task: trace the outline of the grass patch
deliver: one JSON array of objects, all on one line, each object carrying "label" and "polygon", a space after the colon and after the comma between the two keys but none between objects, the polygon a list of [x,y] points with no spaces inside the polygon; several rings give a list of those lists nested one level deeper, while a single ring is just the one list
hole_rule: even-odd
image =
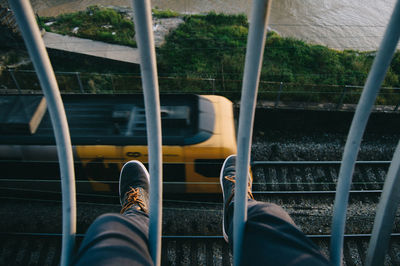
[{"label": "grass patch", "polygon": [[[85,38],[112,43],[136,47],[136,43],[134,39],[135,34],[134,25],[130,18],[128,18],[126,14],[117,12],[114,9],[92,6],[83,11],[66,14],[63,14],[54,18],[52,17],[38,17],[38,24],[47,31],[73,36]],[[47,22],[55,22],[50,25]]]},{"label": "grass patch", "polygon": [[[158,69],[161,77],[159,81],[161,92],[173,91],[203,93],[214,93],[226,96],[234,100],[240,99],[248,31],[248,18],[244,15],[230,15],[211,13],[205,15],[183,15],[184,22],[167,36],[165,44],[157,50]],[[338,51],[319,45],[315,45],[291,38],[284,38],[273,32],[268,32],[261,73],[258,99],[274,101],[279,93],[281,101],[338,102],[346,85],[355,86],[362,86],[365,82],[376,52],[363,52],[352,50]],[[126,16],[111,9],[95,7],[89,7],[86,11],[63,15],[56,18],[40,18],[38,23],[52,31],[70,35],[74,28],[80,27],[75,36],[134,46],[134,25]],[[383,84],[384,87],[400,87],[400,53],[396,52]],[[397,104],[400,99],[400,94],[395,89],[384,89],[376,101],[380,104]],[[347,87],[342,103],[356,103],[362,89]],[[179,16],[179,14],[170,10],[153,9],[153,16],[161,18]],[[140,80],[118,82],[117,77],[112,81],[116,84],[129,84],[136,87],[140,86]],[[56,21],[53,25],[46,26],[45,22]],[[110,67],[106,72],[114,72]],[[89,66],[86,72],[93,71]],[[115,88],[128,91],[128,88]],[[166,77],[176,77],[176,79],[162,78]],[[99,85],[105,82],[96,81]],[[109,66],[103,66],[106,70]]]},{"label": "grass patch", "polygon": [[153,17],[160,18],[169,18],[178,17],[181,15],[177,12],[173,11],[169,9],[163,10],[157,8],[157,7],[153,9],[152,8],[152,13]]},{"label": "grass patch", "polygon": [[[284,38],[273,32],[268,32],[264,57],[262,61],[262,70],[260,79],[265,82],[260,83],[259,93],[259,99],[274,100],[281,88],[285,100],[292,101],[335,102],[342,92],[344,85],[364,85],[367,76],[376,52],[363,52],[350,50],[340,51],[330,49],[324,46],[309,44],[303,41],[292,38]],[[232,97],[238,99],[241,91],[248,30],[247,19],[245,15],[229,15],[210,13],[206,15],[197,15],[185,16],[185,23],[181,25],[167,37],[166,42],[158,51],[159,72],[189,78],[211,78],[216,80],[214,85],[216,93]],[[393,87],[399,87],[400,61],[400,53],[397,51],[382,86]],[[358,99],[350,94],[345,98],[345,102],[354,102]],[[390,97],[386,95],[381,97],[378,102],[390,103]],[[279,83],[283,81],[283,89]],[[340,86],[330,86],[331,83]],[[194,88],[184,88],[189,91]]]}]

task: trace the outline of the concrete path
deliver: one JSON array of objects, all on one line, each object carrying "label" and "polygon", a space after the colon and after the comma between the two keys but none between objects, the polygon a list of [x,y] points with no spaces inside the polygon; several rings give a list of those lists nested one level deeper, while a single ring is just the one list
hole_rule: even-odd
[{"label": "concrete path", "polygon": [[43,39],[46,47],[48,48],[70,52],[83,54],[115,60],[125,62],[139,64],[140,62],[140,58],[138,49],[125,46],[105,43],[103,42],[68,36],[47,32],[43,35]]}]

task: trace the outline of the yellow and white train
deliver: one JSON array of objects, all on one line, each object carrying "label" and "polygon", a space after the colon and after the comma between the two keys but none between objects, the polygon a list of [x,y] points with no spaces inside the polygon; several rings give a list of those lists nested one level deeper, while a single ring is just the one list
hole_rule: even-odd
[{"label": "yellow and white train", "polygon": [[[204,193],[220,193],[218,181],[219,172],[223,161],[228,155],[236,153],[236,140],[232,102],[222,96],[208,95],[177,95],[168,94],[160,96],[161,105],[163,156],[163,171],[164,191],[169,192]],[[69,124],[73,148],[77,181],[86,180],[78,191],[94,191],[113,192],[117,191],[117,183],[120,169],[125,162],[134,159],[147,163],[148,159],[145,115],[142,95],[64,95],[63,99]],[[5,118],[0,126],[0,170],[8,173],[7,178],[24,178],[59,179],[56,148],[49,114],[44,112],[42,119],[39,108],[43,101],[40,96],[26,95],[1,95],[0,109],[5,110],[4,101],[19,112],[8,112],[9,124]],[[29,118],[24,120],[28,125],[11,123],[20,115],[22,108]]]}]

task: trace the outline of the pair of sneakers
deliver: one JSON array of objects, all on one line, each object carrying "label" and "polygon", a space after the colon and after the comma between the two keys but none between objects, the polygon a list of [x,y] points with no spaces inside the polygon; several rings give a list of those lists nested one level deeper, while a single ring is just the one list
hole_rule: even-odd
[{"label": "pair of sneakers", "polygon": [[[141,212],[148,213],[149,191],[149,186],[150,180],[148,172],[142,163],[135,160],[133,160],[126,163],[123,167],[120,174],[119,186],[120,202],[122,206],[121,213],[125,213],[127,210],[132,208]],[[223,194],[224,211],[223,212],[224,217],[223,220],[223,234],[226,241],[228,242],[227,230],[226,226],[227,212],[229,205],[233,198],[235,185],[236,163],[236,155],[231,155],[224,161],[220,175],[220,182]],[[252,180],[249,177],[248,192],[248,197],[253,198],[251,191]]]}]

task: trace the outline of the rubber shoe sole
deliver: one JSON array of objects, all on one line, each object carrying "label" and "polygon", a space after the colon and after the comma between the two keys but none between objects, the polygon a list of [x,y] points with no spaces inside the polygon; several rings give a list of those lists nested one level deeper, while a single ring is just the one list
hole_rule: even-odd
[{"label": "rubber shoe sole", "polygon": [[222,226],[223,234],[224,238],[227,243],[229,242],[228,240],[228,236],[225,230],[225,204],[225,195],[223,187],[223,181],[225,177],[224,175],[224,171],[226,164],[229,160],[232,157],[236,157],[236,155],[229,155],[225,160],[222,166],[220,174],[220,183],[222,191],[223,197],[223,219]]}]

